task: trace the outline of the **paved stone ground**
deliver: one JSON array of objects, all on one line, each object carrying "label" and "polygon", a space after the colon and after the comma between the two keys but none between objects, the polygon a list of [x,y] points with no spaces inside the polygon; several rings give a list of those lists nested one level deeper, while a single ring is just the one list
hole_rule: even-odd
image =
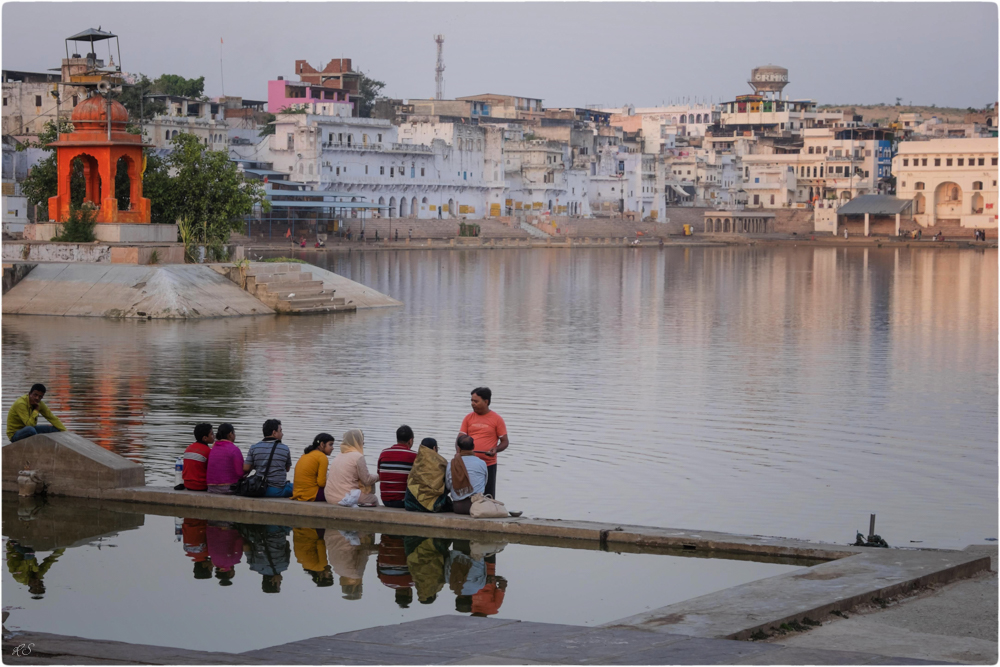
[{"label": "paved stone ground", "polygon": [[[813,665],[838,664],[876,665],[941,664],[929,661],[893,658],[870,653],[787,647],[775,644],[699,638],[646,631],[632,628],[599,628],[460,616],[443,616],[411,622],[309,639],[239,654],[216,653],[22,632],[3,638],[4,664],[260,664],[321,664],[370,665],[478,664],[489,665],[575,664],[674,665],[694,664]],[[12,656],[16,646],[33,642],[31,655]]]},{"label": "paved stone ground", "polygon": [[801,634],[772,640],[787,647],[805,650],[850,648],[859,651],[914,658],[972,664],[996,664],[998,660],[998,603],[997,546],[969,546],[966,551],[991,556],[991,571],[963,580],[931,588],[917,595],[890,602],[884,609],[879,606],[858,607],[847,619],[832,618],[822,626]]}]

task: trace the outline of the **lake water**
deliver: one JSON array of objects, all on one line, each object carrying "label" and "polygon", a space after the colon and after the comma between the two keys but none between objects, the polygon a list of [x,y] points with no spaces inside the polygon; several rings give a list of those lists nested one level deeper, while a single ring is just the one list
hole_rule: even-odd
[{"label": "lake water", "polygon": [[333,316],[254,318],[183,322],[7,317],[3,319],[3,411],[36,380],[49,385],[48,404],[77,432],[146,465],[150,484],[172,484],[173,461],[190,441],[196,421],[233,422],[243,450],[258,439],[264,418],[279,417],[295,457],[321,431],[365,430],[369,467],[403,423],[451,447],[475,386],[488,384],[494,392],[493,407],[507,422],[511,445],[500,457],[498,496],[531,516],[583,519],[850,542],[877,512],[877,530],[891,545],[958,548],[997,536],[998,320],[997,251],[788,247],[649,248],[392,251],[301,256],[402,300],[403,307]]},{"label": "lake water", "polygon": [[57,498],[43,506],[33,499],[20,500],[7,494],[4,498],[3,522],[7,566],[2,575],[4,609],[12,612],[5,627],[99,639],[237,653],[305,639],[443,615],[469,614],[536,622],[597,625],[757,579],[792,571],[803,565],[592,550],[593,544],[580,543],[584,548],[559,548],[504,543],[499,535],[477,540],[377,533],[354,524],[328,524],[326,528],[298,527],[293,517],[286,517],[288,525],[254,525],[135,513],[136,507]]}]

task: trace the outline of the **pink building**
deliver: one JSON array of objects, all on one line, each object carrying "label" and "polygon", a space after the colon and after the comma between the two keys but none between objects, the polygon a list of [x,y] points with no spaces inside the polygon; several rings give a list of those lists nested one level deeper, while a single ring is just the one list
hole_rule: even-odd
[{"label": "pink building", "polygon": [[297,82],[289,81],[279,78],[268,82],[268,112],[276,114],[286,109],[306,106],[309,112],[318,115],[349,117],[353,115],[354,103],[350,101],[348,91],[304,82]]}]

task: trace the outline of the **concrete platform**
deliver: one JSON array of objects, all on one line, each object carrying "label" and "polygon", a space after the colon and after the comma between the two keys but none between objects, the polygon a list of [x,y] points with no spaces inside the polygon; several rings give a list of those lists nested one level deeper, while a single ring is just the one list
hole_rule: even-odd
[{"label": "concrete platform", "polygon": [[[942,664],[929,661],[895,658],[869,653],[795,648],[717,639],[702,639],[630,629],[611,629],[459,616],[442,616],[405,623],[305,640],[238,654],[193,651],[177,648],[85,639],[44,633],[14,633],[4,636],[3,647],[6,664],[138,664],[308,664],[407,665],[446,664],[526,665],[543,664],[615,664],[638,665],[679,664],[849,664],[868,665],[907,664]],[[16,658],[9,657],[18,646],[31,644],[31,654]]]},{"label": "concrete platform", "polygon": [[272,310],[205,265],[132,266],[128,265],[41,263],[4,296],[2,306],[3,315],[48,315],[156,319],[190,319],[247,315],[274,314]]},{"label": "concrete platform", "polygon": [[[94,229],[94,236],[99,241],[107,243],[122,243],[126,244],[145,243],[178,243],[178,225],[174,224],[96,223]],[[25,225],[24,234],[24,240],[48,241],[62,232],[63,224],[50,222]]]}]

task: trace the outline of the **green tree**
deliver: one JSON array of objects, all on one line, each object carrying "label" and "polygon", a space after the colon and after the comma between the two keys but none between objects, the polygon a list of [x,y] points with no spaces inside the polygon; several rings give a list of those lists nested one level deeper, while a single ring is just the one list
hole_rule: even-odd
[{"label": "green tree", "polygon": [[153,83],[153,88],[156,92],[169,95],[197,98],[202,96],[204,91],[204,76],[194,79],[187,79],[179,75],[167,74],[161,74]]},{"label": "green tree", "polygon": [[124,86],[121,92],[114,95],[115,99],[124,105],[128,112],[130,123],[138,123],[139,119],[150,120],[155,116],[166,112],[166,106],[162,101],[153,99],[142,99],[155,92],[154,83],[145,74],[140,74],[136,84]]},{"label": "green tree", "polygon": [[359,117],[370,117],[374,107],[375,101],[380,95],[386,83],[368,77],[365,73],[361,73],[359,84],[359,95],[355,98],[358,105],[358,113]]},{"label": "green tree", "polygon": [[275,127],[272,123],[276,120],[276,115],[271,113],[267,113],[264,126],[257,136],[261,137],[270,136],[275,134]]},{"label": "green tree", "polygon": [[207,245],[210,255],[217,259],[222,259],[222,246],[233,232],[243,228],[243,217],[251,213],[256,204],[269,208],[262,185],[246,180],[225,152],[206,150],[196,136],[184,133],[172,139],[173,151],[167,158],[165,165],[171,175],[165,198],[164,205],[184,229],[182,234],[186,246],[201,244]]},{"label": "green tree", "polygon": [[[49,198],[56,195],[58,191],[58,180],[57,157],[55,149],[48,146],[58,138],[55,121],[48,121],[38,136],[37,142],[19,145],[19,151],[31,147],[45,149],[49,154],[31,169],[21,187],[30,205],[38,205],[38,221],[49,220],[47,207]],[[83,177],[83,163],[78,159],[73,162],[71,178],[71,203],[76,206],[81,206],[85,193],[85,183]],[[73,125],[62,119],[59,126],[62,134],[73,132]]]}]

